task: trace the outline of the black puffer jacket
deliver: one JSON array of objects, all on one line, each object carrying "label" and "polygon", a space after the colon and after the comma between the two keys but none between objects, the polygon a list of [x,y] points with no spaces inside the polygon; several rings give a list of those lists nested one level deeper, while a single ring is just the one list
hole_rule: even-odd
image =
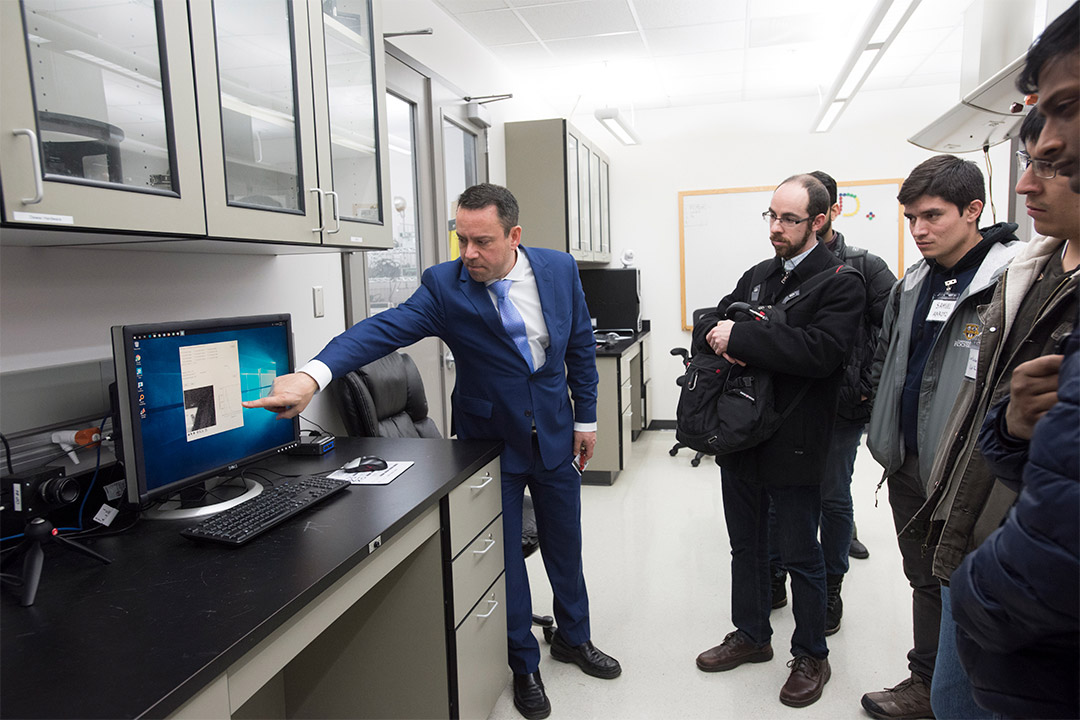
[{"label": "black puffer jacket", "polygon": [[1080,718],[1080,483],[1080,329],[1069,336],[1059,377],[1058,402],[1037,424],[1029,448],[1020,495],[1003,524],[980,547],[968,555],[951,577],[951,600],[960,657],[972,684],[974,698],[981,706],[1010,717]]}]

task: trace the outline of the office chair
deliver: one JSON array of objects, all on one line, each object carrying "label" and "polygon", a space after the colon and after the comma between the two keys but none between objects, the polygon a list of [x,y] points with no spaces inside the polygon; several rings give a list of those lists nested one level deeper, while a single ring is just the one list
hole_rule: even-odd
[{"label": "office chair", "polygon": [[[684,369],[689,365],[690,351],[685,348],[674,348],[669,351],[672,356],[677,356],[681,357]],[[702,316],[715,310],[715,306],[711,307],[695,309],[692,314],[692,320],[695,327]],[[708,453],[696,452],[694,457],[691,460],[691,465],[695,467],[699,466],[703,457]],[[676,456],[680,449],[687,447],[684,443],[676,442],[669,451],[670,456]],[[682,375],[675,381],[681,386]]]},{"label": "office chair", "polygon": [[[442,436],[434,422],[428,415],[428,405],[421,376],[409,354],[394,352],[346,374],[330,383],[349,436],[368,437],[386,437],[441,438]],[[522,550],[526,558],[539,548],[536,520],[531,497],[525,495],[523,504],[522,531]],[[543,629],[545,639],[549,644],[555,627],[553,617],[533,614],[533,623]]]}]

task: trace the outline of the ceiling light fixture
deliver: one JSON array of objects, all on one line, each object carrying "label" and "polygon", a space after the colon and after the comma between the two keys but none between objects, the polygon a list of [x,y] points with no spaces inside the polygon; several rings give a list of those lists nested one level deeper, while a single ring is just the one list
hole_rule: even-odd
[{"label": "ceiling light fixture", "polygon": [[857,40],[828,92],[822,99],[821,106],[812,125],[812,132],[828,132],[842,112],[853,98],[919,4],[921,0],[878,0]]},{"label": "ceiling light fixture", "polygon": [[637,145],[641,143],[640,138],[633,129],[622,117],[617,108],[604,108],[595,110],[594,114],[596,119],[621,142],[625,145]]}]

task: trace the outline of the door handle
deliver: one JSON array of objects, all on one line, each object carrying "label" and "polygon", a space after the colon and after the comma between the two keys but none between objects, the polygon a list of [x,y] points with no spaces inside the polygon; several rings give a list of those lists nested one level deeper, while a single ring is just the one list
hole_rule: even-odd
[{"label": "door handle", "polygon": [[312,229],[312,233],[321,233],[325,228],[326,223],[324,218],[325,193],[320,187],[309,188],[309,192],[317,193],[319,197],[318,205],[319,211],[320,226]]},{"label": "door handle", "polygon": [[22,203],[28,205],[40,203],[43,198],[43,184],[40,157],[39,145],[37,135],[33,130],[26,128],[19,128],[12,131],[14,135],[24,135],[28,137],[30,142],[33,176],[34,174],[35,195],[30,198],[26,198],[20,199]]},{"label": "door handle", "polygon": [[332,200],[332,205],[333,211],[332,215],[335,222],[335,229],[328,231],[328,234],[334,234],[339,232],[341,228],[341,222],[338,193],[334,191],[327,191],[326,194],[330,196]]}]

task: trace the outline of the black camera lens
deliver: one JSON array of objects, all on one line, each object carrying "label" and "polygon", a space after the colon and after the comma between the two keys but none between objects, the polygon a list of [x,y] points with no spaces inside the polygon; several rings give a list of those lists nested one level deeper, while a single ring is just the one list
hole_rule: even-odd
[{"label": "black camera lens", "polygon": [[72,477],[60,477],[51,479],[39,485],[39,495],[43,501],[53,506],[66,505],[76,501],[79,495],[79,483]]}]

